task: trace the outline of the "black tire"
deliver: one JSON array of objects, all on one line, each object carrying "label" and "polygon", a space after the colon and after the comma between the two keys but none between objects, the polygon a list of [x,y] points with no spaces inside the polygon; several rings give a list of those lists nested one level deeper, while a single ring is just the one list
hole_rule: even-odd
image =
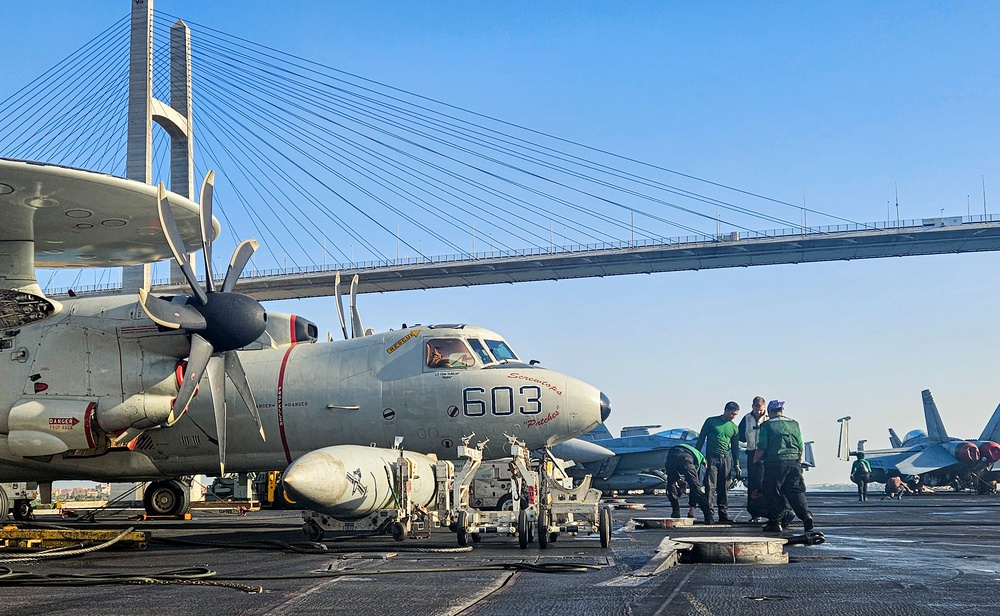
[{"label": "black tire", "polygon": [[604,506],[599,507],[598,525],[601,547],[604,548],[608,548],[610,544],[612,521],[612,514],[610,508]]},{"label": "black tire", "polygon": [[187,512],[190,504],[190,492],[179,480],[151,482],[144,491],[143,501],[144,509],[148,515],[169,516],[178,516]]},{"label": "black tire", "polygon": [[482,537],[480,533],[470,533],[469,535],[473,543],[479,543],[482,539]]},{"label": "black tire", "polygon": [[544,509],[539,511],[537,522],[537,530],[539,547],[542,549],[546,549],[548,544],[548,539],[550,535],[548,528],[548,511]]},{"label": "black tire", "polygon": [[13,516],[15,520],[23,521],[30,520],[33,509],[29,500],[19,500],[15,502],[13,509]]},{"label": "black tire", "polygon": [[527,511],[523,509],[518,513],[517,529],[518,539],[520,548],[524,549],[527,548],[529,542],[528,535],[528,526]]},{"label": "black tire", "polygon": [[469,536],[467,525],[467,511],[460,511],[458,515],[456,527],[457,542],[460,547],[467,547],[469,542],[468,534]]},{"label": "black tire", "polygon": [[406,528],[402,522],[397,521],[392,524],[391,529],[391,533],[394,540],[399,541],[403,541],[406,537]]},{"label": "black tire", "polygon": [[501,511],[513,511],[513,503],[512,498],[510,494],[506,494],[498,500],[496,506],[496,510]]},{"label": "black tire", "polygon": [[322,541],[324,534],[323,529],[313,520],[308,520],[303,525],[303,532],[307,539],[308,540],[314,542],[318,542]]}]

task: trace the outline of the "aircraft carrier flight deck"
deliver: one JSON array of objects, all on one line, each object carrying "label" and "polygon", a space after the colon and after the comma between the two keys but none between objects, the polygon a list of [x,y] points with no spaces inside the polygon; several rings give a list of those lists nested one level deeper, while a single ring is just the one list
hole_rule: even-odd
[{"label": "aircraft carrier flight deck", "polygon": [[[459,550],[454,533],[438,528],[430,538],[395,541],[388,535],[345,541],[326,536],[321,545],[305,542],[300,512],[284,511],[195,510],[192,521],[130,521],[136,511],[97,515],[93,523],[37,513],[25,527],[149,531],[150,541],[146,550],[100,549],[64,559],[0,550],[3,614],[86,615],[90,616],[343,614],[591,614],[610,615],[850,614],[996,614],[1000,597],[994,590],[1000,577],[1000,524],[996,516],[998,497],[945,492],[913,496],[903,501],[872,499],[859,504],[853,494],[813,492],[808,495],[817,526],[827,537],[824,545],[786,545],[787,564],[710,564],[681,562],[672,566],[656,553],[657,547],[698,537],[765,537],[759,526],[747,523],[643,530],[634,520],[669,516],[665,496],[628,497],[646,509],[617,508],[610,547],[602,550],[598,537],[563,535],[542,550],[536,542],[521,550],[515,537],[490,536]],[[744,496],[732,495],[730,512],[740,510]],[[802,533],[801,524],[796,521],[786,537]]]}]

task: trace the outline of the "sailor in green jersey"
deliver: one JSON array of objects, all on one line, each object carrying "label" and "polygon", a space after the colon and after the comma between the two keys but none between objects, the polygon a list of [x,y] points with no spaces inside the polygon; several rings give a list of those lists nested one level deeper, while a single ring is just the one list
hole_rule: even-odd
[{"label": "sailor in green jersey", "polygon": [[711,518],[712,514],[699,479],[699,469],[706,462],[702,453],[690,445],[682,443],[669,448],[665,464],[665,469],[667,476],[667,492],[672,508],[671,518],[680,518],[680,505],[679,500],[683,493],[681,486],[681,479],[689,486],[690,498],[689,502],[701,508],[707,521]]},{"label": "sailor in green jersey", "polygon": [[798,517],[802,520],[807,533],[813,529],[813,520],[806,501],[805,488],[801,465],[804,454],[804,446],[798,422],[783,416],[784,401],[772,400],[768,405],[769,419],[761,425],[756,458],[764,460],[764,471],[762,489],[768,502],[768,523],[765,527],[765,532],[779,532],[786,529],[792,518],[791,513],[786,508],[786,501]]},{"label": "sailor in green jersey", "polygon": [[707,468],[705,480],[709,511],[706,515],[706,523],[713,523],[712,511],[715,507],[714,501],[718,501],[719,522],[726,523],[734,522],[728,517],[728,501],[727,482],[732,469],[740,472],[739,457],[739,441],[738,428],[734,420],[740,409],[736,401],[730,401],[725,405],[723,415],[708,418],[704,423],[695,446],[700,451],[704,445]]},{"label": "sailor in green jersey", "polygon": [[865,459],[866,457],[864,452],[859,451],[857,454],[857,459],[853,464],[851,470],[851,481],[857,484],[858,490],[859,501],[863,502],[867,500],[867,488],[871,475],[871,465],[869,461]]}]

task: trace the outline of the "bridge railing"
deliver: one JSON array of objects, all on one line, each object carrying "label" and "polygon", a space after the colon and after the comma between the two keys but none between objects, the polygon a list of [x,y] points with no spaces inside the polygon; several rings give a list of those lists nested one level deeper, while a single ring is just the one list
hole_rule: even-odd
[{"label": "bridge railing", "polygon": [[[727,231],[718,235],[694,235],[566,245],[431,256],[407,256],[389,259],[263,269],[251,268],[244,272],[243,279],[251,279],[345,271],[354,272],[398,267],[429,266],[452,263],[470,263],[478,261],[561,255],[573,255],[614,250],[679,246],[699,246],[759,239],[821,236],[837,233],[875,231],[895,231],[1000,221],[1000,214],[979,215],[887,221],[787,228],[757,231]],[[104,284],[86,285],[75,285],[71,288],[76,294],[101,293],[121,289],[120,280]],[[48,295],[65,295],[71,287],[45,289]],[[153,287],[172,284],[169,278],[152,280]]]}]

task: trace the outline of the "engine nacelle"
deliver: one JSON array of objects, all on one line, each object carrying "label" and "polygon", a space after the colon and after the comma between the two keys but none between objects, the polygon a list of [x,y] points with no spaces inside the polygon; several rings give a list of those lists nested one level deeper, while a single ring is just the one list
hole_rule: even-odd
[{"label": "engine nacelle", "polygon": [[[393,488],[400,452],[396,450],[352,445],[339,445],[320,449],[307,453],[293,462],[283,473],[282,482],[286,492],[296,504],[305,509],[327,514],[339,519],[358,519],[381,509],[393,508],[395,501]],[[410,499],[414,505],[428,507],[436,503],[436,490],[435,459],[425,455],[403,450],[402,455],[410,466]]]},{"label": "engine nacelle", "polygon": [[9,426],[8,443],[12,454],[25,457],[53,455],[70,450],[94,449],[102,442],[95,419],[96,401],[88,399],[39,398],[22,399],[11,408],[8,422]]},{"label": "engine nacelle", "polygon": [[1000,444],[992,441],[986,441],[979,444],[979,449],[980,455],[986,458],[991,464],[1000,461]]}]

